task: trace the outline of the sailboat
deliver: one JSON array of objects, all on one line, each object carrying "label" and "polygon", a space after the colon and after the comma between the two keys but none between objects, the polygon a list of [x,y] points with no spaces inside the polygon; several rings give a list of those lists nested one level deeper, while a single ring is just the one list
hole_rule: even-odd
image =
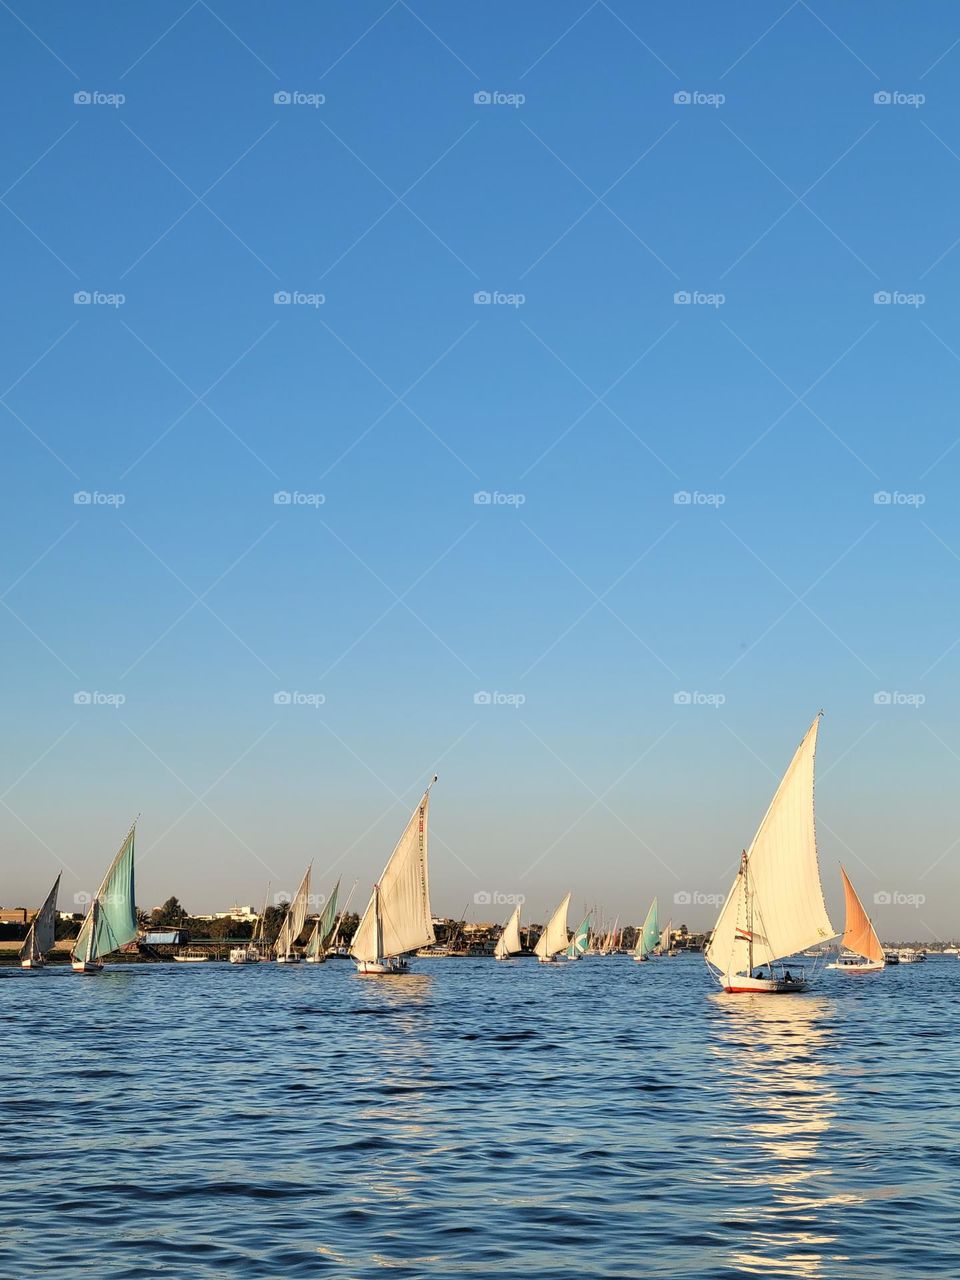
[{"label": "sailboat", "polygon": [[656,954],[660,956],[670,956],[671,948],[672,921],[669,921],[660,934],[656,950]]},{"label": "sailboat", "polygon": [[555,963],[558,953],[566,949],[568,944],[567,921],[568,906],[572,895],[568,893],[556,909],[537,941],[534,951],[540,963]]},{"label": "sailboat", "polygon": [[351,953],[360,975],[385,975],[403,973],[408,967],[404,955],[436,941],[429,899],[428,868],[428,817],[430,789],[437,779],[435,775],[413,813],[376,884],[353,938]]},{"label": "sailboat", "polygon": [[577,929],[564,954],[564,958],[568,960],[580,960],[587,950],[590,937],[591,912],[587,912]]},{"label": "sailboat", "polygon": [[842,940],[843,949],[835,961],[826,967],[849,972],[871,972],[881,970],[885,967],[884,949],[873,925],[866,913],[858,896],[845,871],[841,865],[841,874],[844,888],[846,912],[845,929]]},{"label": "sailboat", "polygon": [[802,990],[807,985],[803,969],[787,970],[782,961],[836,935],[827,913],[819,874],[814,815],[814,763],[820,718],[818,714],[794,755],[748,850],[742,853],[740,866],[704,954],[710,971],[726,992],[786,993]]},{"label": "sailboat", "polygon": [[270,886],[268,882],[263,908],[255,925],[249,943],[231,949],[229,953],[229,961],[233,964],[259,963],[263,957],[265,921]]},{"label": "sailboat", "polygon": [[326,947],[334,933],[337,921],[337,906],[340,884],[339,878],[330,897],[324,906],[324,910],[318,918],[308,941],[305,958],[307,963],[323,963],[326,957]]},{"label": "sailboat", "polygon": [[95,896],[72,949],[72,969],[80,973],[99,973],[103,968],[103,957],[136,940],[138,933],[137,917],[135,904],[134,855],[136,822],[134,822]]},{"label": "sailboat", "polygon": [[658,901],[655,897],[649,909],[642,928],[637,938],[632,958],[637,962],[646,962],[654,951],[660,937],[658,910]]},{"label": "sailboat", "polygon": [[494,957],[498,960],[508,959],[512,956],[521,952],[522,946],[520,935],[520,922],[521,904],[518,904],[498,938],[494,951]]},{"label": "sailboat", "polygon": [[19,953],[22,969],[31,969],[43,967],[48,953],[53,949],[55,937],[56,917],[56,908],[60,878],[59,874],[46,900],[31,923],[27,936]]},{"label": "sailboat", "polygon": [[274,946],[276,963],[291,964],[299,963],[300,957],[294,949],[294,945],[302,932],[306,918],[312,862],[308,866],[295,896],[290,904]]}]

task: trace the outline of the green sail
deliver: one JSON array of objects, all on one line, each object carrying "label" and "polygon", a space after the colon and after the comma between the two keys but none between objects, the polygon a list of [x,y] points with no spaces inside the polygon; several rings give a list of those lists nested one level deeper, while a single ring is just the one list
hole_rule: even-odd
[{"label": "green sail", "polygon": [[337,883],[320,916],[317,921],[309,939],[306,951],[307,956],[312,957],[318,956],[327,946],[336,927],[337,905],[340,882],[339,878]]},{"label": "green sail", "polygon": [[574,959],[581,957],[586,951],[589,944],[589,938],[592,913],[588,912],[576,930],[573,938],[567,949],[567,958]]},{"label": "green sail", "polygon": [[659,943],[658,903],[656,897],[652,903],[647,914],[636,950],[640,954],[647,957]]},{"label": "green sail", "polygon": [[112,863],[74,945],[73,954],[76,959],[95,961],[135,940],[138,934],[135,900],[134,863],[135,826],[130,831],[123,845]]}]

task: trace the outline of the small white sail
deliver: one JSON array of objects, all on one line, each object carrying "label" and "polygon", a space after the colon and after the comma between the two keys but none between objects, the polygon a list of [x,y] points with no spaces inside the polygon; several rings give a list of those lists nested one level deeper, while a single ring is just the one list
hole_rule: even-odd
[{"label": "small white sail", "polygon": [[428,817],[430,788],[428,787],[393,851],[354,935],[350,953],[356,960],[371,963],[390,957],[401,956],[435,942],[428,883]]},{"label": "small white sail", "polygon": [[854,888],[842,866],[841,871],[845,896],[846,917],[843,944],[849,951],[877,963],[883,963],[885,958],[884,949],[873,925],[866,913]]},{"label": "small white sail", "polygon": [[818,865],[814,815],[814,764],[819,721],[818,715],[798,748],[759,827],[721,911],[705,954],[708,961],[722,976],[746,973],[751,964],[766,964],[801,952],[836,935],[825,906]]},{"label": "small white sail", "polygon": [[53,949],[55,938],[56,910],[60,877],[59,873],[55,882],[43,905],[31,923],[28,934],[20,951],[20,960],[41,961],[47,953]]},{"label": "small white sail", "polygon": [[279,956],[286,956],[292,953],[295,942],[302,932],[306,918],[308,903],[312,863],[307,868],[296,894],[289,907],[275,945],[275,953]]},{"label": "small white sail", "polygon": [[568,946],[567,916],[569,903],[572,895],[568,893],[552,915],[546,927],[541,934],[534,948],[535,954],[539,957],[544,958],[557,954]]},{"label": "small white sail", "polygon": [[518,904],[503,930],[496,944],[494,954],[496,958],[503,959],[511,955],[519,953],[522,949],[520,934],[520,918],[521,906]]}]

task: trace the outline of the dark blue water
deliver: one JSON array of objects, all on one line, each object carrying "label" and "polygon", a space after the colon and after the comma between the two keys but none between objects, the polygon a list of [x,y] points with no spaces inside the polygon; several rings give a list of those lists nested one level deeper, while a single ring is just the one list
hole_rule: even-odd
[{"label": "dark blue water", "polygon": [[892,1278],[960,1275],[960,1124],[955,1103],[960,1077],[960,963],[954,957],[857,977],[823,972],[816,994],[775,998],[716,994],[698,957],[635,964],[626,958],[589,959],[566,967],[460,959],[418,961],[415,977],[361,980],[344,961],[318,966],[141,965],[84,978],[61,969],[0,978],[3,1188],[0,1204],[0,1277],[79,1276],[121,1280],[158,1275],[186,1280],[294,1280],[298,1277],[637,1277]]}]

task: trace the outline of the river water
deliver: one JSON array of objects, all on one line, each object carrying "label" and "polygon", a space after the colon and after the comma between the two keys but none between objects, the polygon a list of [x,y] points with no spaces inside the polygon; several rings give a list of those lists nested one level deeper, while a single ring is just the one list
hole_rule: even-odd
[{"label": "river water", "polygon": [[635,963],[621,956],[556,966],[474,959],[419,960],[407,978],[360,979],[346,961],[316,966],[136,965],[85,978],[58,967],[37,974],[8,970],[0,980],[3,1186],[0,1202],[0,1276],[17,1280],[61,1274],[111,1280],[274,1280],[302,1278],[590,1277],[887,1279],[960,1276],[959,962],[946,958],[861,976],[820,972],[815,992],[787,997],[724,996],[713,987],[698,956]]}]

